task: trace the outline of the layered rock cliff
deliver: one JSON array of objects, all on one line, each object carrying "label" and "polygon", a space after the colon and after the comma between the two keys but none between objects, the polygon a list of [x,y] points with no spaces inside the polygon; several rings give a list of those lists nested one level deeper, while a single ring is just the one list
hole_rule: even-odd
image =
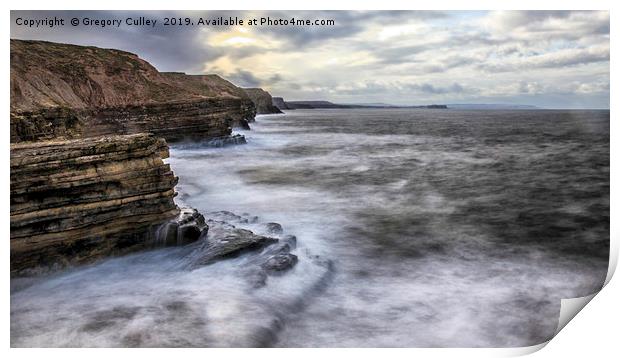
[{"label": "layered rock cliff", "polygon": [[282,97],[273,97],[272,100],[272,104],[280,110],[291,109],[295,109],[289,107]]},{"label": "layered rock cliff", "polygon": [[103,256],[143,247],[154,239],[157,227],[174,217],[180,212],[172,199],[175,195],[174,188],[178,180],[162,159],[168,157],[168,148],[164,140],[147,134],[84,139],[11,144],[10,171],[10,221],[11,271],[13,275],[35,267],[87,262]]},{"label": "layered rock cliff", "polygon": [[282,113],[280,109],[273,104],[273,99],[270,93],[260,88],[244,88],[245,93],[246,93],[255,105],[257,114],[273,114]]},{"label": "layered rock cliff", "polygon": [[216,75],[193,75],[159,72],[151,65],[134,54],[124,51],[38,41],[24,41],[11,39],[11,142],[52,139],[59,136],[65,138],[88,137],[106,134],[132,134],[142,132],[153,132],[171,141],[186,139],[211,139],[230,135],[232,127],[253,118],[256,112],[254,104],[244,91]]}]

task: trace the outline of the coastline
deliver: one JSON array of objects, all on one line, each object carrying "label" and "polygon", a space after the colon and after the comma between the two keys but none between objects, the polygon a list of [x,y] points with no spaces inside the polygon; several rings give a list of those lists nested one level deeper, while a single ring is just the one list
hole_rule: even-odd
[{"label": "coastline", "polygon": [[[258,79],[240,87],[217,75],[189,75],[178,72],[162,72],[134,54],[120,50],[11,39],[11,347],[255,347],[354,346],[391,347],[514,346],[536,344],[553,338],[561,298],[591,294],[602,287],[609,249],[609,110],[547,110],[527,108],[458,109],[443,105],[397,107],[382,103],[340,104],[324,101],[286,101],[258,87]],[[431,86],[437,93],[449,87]]]}]

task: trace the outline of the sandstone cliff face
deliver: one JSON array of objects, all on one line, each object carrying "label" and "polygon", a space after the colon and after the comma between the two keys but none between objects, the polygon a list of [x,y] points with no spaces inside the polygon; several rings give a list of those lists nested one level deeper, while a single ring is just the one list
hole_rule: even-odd
[{"label": "sandstone cliff face", "polygon": [[176,216],[179,210],[172,199],[175,195],[174,188],[178,180],[162,159],[168,157],[168,148],[164,140],[147,134],[61,141],[12,144],[10,163],[11,195],[10,215],[11,269],[12,275],[34,267],[87,262],[103,256],[143,247],[154,238],[158,226]]},{"label": "sandstone cliff face", "polygon": [[246,93],[255,105],[257,114],[267,114],[282,113],[279,108],[273,105],[273,101],[272,97],[269,93],[260,88],[244,88],[245,93]]},{"label": "sandstone cliff face", "polygon": [[160,72],[134,54],[122,51],[39,41],[11,40],[11,141],[44,140],[60,136],[65,138],[86,137],[103,134],[130,134],[148,131],[164,136],[168,140],[213,138],[230,135],[232,126],[243,120],[253,119],[256,107],[243,90],[215,75],[190,75]]}]

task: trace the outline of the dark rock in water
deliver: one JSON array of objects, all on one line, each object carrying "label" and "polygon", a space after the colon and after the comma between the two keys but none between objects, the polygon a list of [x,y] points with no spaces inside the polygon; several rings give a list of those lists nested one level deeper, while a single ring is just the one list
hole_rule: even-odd
[{"label": "dark rock in water", "polygon": [[228,211],[218,211],[216,212],[211,212],[209,213],[209,217],[226,222],[248,223],[249,221],[248,219]]},{"label": "dark rock in water", "polygon": [[278,239],[254,234],[252,231],[236,228],[233,229],[219,230],[209,236],[209,240],[201,247],[190,255],[190,267],[195,268],[196,266],[207,265],[222,259],[231,257],[235,257],[243,253],[260,250],[271,244],[278,242]]},{"label": "dark rock in water", "polygon": [[272,245],[265,249],[261,254],[259,258],[258,258],[260,262],[264,262],[266,257],[267,258],[275,255],[286,254],[290,252],[295,249],[296,243],[296,236],[289,235],[283,239],[278,240],[277,244]]},{"label": "dark rock in water", "polygon": [[258,216],[253,216],[248,213],[243,213],[242,216],[246,218],[248,223],[254,223],[258,222],[259,219]]},{"label": "dark rock in water", "polygon": [[296,236],[292,235],[287,235],[280,241],[283,243],[287,245],[288,245],[291,250],[296,248],[297,240]]},{"label": "dark rock in water", "polygon": [[200,226],[205,224],[205,219],[203,215],[199,213],[196,209],[190,208],[183,208],[177,219],[178,225],[182,225],[190,223],[195,223]]},{"label": "dark rock in water", "polygon": [[217,226],[221,229],[225,228],[228,229],[232,229],[236,228],[236,226],[224,221],[216,220],[212,219],[208,219],[206,223],[210,226],[208,227],[213,227]]},{"label": "dark rock in water", "polygon": [[271,222],[266,224],[265,224],[267,232],[271,234],[282,234],[283,230],[282,226],[278,223]]},{"label": "dark rock in water", "polygon": [[211,147],[224,147],[232,145],[246,144],[247,142],[244,136],[239,134],[234,135],[222,137],[210,139],[210,140],[206,142],[206,146]]},{"label": "dark rock in water", "polygon": [[297,256],[290,253],[296,247],[296,236],[288,235],[276,243],[267,247],[258,255],[251,260],[250,263],[259,267],[259,273],[253,272],[249,275],[250,283],[254,288],[259,288],[265,285],[268,275],[277,275],[281,274],[295,266],[298,260]]},{"label": "dark rock in water", "polygon": [[264,262],[261,266],[266,272],[272,274],[276,273],[280,273],[286,270],[290,269],[295,266],[298,261],[298,257],[296,255],[289,253],[285,253],[272,256]]},{"label": "dark rock in water", "polygon": [[[187,224],[180,227],[178,231],[178,245],[185,245],[197,241],[201,236],[203,231],[195,224]],[[208,228],[204,229],[208,231]]]},{"label": "dark rock in water", "polygon": [[165,224],[159,229],[157,239],[155,243],[156,245],[167,246],[173,246],[186,245],[194,242],[205,236],[208,232],[209,227],[206,223],[203,215],[199,213],[196,209],[190,208],[183,208],[180,213],[176,218]]},{"label": "dark rock in water", "polygon": [[[236,227],[229,222],[246,224],[251,220],[255,221],[259,219],[246,213],[241,216],[228,211],[209,212],[207,221],[209,229],[208,235],[202,235],[206,238],[199,242],[195,250],[191,252],[187,258],[189,269],[195,269],[201,266],[208,265],[223,259],[235,257],[244,254],[248,254],[243,263],[248,283],[254,288],[259,288],[265,286],[269,275],[279,275],[295,266],[298,261],[298,257],[290,252],[296,248],[296,237],[288,234],[279,240],[275,238],[256,234],[248,230]],[[273,234],[283,234],[282,226],[277,223],[271,222],[265,224],[266,232]]]}]

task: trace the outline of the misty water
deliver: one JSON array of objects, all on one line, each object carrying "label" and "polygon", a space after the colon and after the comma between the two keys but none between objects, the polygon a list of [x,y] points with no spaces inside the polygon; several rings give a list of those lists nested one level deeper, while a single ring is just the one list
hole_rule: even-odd
[{"label": "misty water", "polygon": [[549,339],[556,330],[561,298],[579,297],[599,290],[607,272],[609,237],[609,111],[475,111],[404,109],[349,110],[296,110],[283,115],[259,116],[246,136],[248,145],[211,149],[195,143],[172,146],[169,162],[180,180],[178,201],[206,213],[224,210],[260,218],[255,224],[234,224],[261,233],[266,222],[280,222],[286,234],[296,235],[298,264],[286,274],[269,277],[264,288],[252,287],[245,276],[248,254],[190,271],[185,268],[188,247],[159,249],[121,257],[43,277],[12,280],[11,305],[11,346],[177,346],[220,347],[240,346],[311,347],[500,347],[533,345]]}]

